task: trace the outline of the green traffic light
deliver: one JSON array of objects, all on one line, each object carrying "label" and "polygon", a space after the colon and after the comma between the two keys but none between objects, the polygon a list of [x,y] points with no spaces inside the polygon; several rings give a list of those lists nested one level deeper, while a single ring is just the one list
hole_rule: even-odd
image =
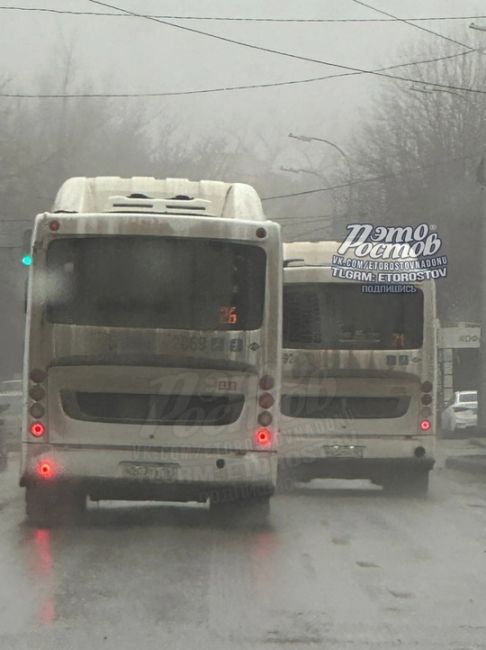
[{"label": "green traffic light", "polygon": [[27,254],[23,256],[22,260],[22,264],[25,266],[30,266],[32,263],[32,256]]}]

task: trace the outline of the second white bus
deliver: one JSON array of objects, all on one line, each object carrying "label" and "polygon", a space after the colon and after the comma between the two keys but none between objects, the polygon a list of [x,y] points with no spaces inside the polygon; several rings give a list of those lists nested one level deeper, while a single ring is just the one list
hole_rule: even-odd
[{"label": "second white bus", "polygon": [[413,286],[406,293],[364,293],[361,283],[332,277],[331,261],[339,246],[338,242],[297,242],[284,245],[283,370],[281,413],[280,471],[283,479],[306,481],[316,478],[368,479],[390,491],[423,495],[428,491],[429,473],[434,464],[436,385],[436,335],[435,288],[432,280]]}]

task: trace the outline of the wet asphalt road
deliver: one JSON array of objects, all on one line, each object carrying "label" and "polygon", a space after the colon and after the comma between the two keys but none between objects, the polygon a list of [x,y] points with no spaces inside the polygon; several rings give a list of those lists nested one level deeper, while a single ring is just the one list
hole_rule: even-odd
[{"label": "wet asphalt road", "polygon": [[263,530],[237,524],[215,526],[204,506],[114,503],[92,504],[81,526],[49,529],[29,528],[23,518],[23,491],[16,486],[16,458],[12,459],[8,472],[0,475],[0,650],[154,649],[189,650],[257,648],[393,649],[456,650],[486,649],[486,480],[439,467],[434,473],[428,500],[388,497],[364,482],[320,482],[274,498],[270,526]]}]

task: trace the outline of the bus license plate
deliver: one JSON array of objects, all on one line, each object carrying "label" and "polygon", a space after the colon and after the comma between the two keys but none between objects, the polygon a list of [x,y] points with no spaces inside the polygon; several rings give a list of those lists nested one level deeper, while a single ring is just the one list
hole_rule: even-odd
[{"label": "bus license plate", "polygon": [[178,466],[173,464],[134,463],[128,462],[126,463],[122,463],[122,472],[124,477],[134,479],[143,480],[168,482],[176,480]]},{"label": "bus license plate", "polygon": [[356,445],[325,445],[324,449],[326,456],[333,457],[341,457],[362,458],[364,454],[364,447]]}]

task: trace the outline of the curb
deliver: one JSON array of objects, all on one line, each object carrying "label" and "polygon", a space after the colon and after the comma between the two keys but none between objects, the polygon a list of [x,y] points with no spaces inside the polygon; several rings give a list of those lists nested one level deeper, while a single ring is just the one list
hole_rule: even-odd
[{"label": "curb", "polygon": [[467,455],[463,456],[450,457],[446,459],[445,464],[447,468],[479,474],[486,476],[486,455],[482,455],[468,456]]}]

